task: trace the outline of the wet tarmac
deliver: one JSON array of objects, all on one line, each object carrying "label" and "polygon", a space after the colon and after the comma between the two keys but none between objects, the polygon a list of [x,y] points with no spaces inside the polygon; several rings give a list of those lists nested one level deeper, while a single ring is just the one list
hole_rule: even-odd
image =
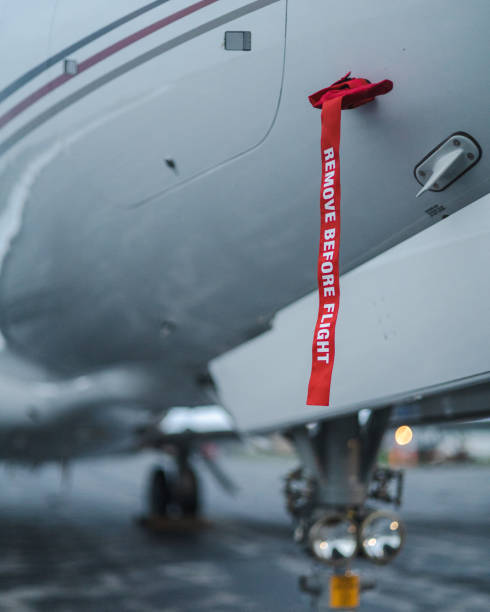
[{"label": "wet tarmac", "polygon": [[[207,527],[186,533],[152,533],[139,527],[133,519],[143,513],[142,501],[147,470],[157,459],[147,454],[135,457],[76,464],[69,480],[61,483],[59,468],[49,467],[33,472],[0,468],[0,612],[128,611],[135,612],[255,611],[268,612],[309,610],[309,599],[297,590],[297,576],[310,570],[310,565],[292,542],[289,520],[283,508],[280,478],[295,464],[288,458],[232,456],[220,458],[242,490],[235,498],[228,497],[202,469]],[[358,568],[364,577],[376,579],[377,589],[363,593],[361,610],[368,612],[462,611],[483,612],[490,610],[490,506],[489,467],[475,466],[439,467],[408,470],[403,511],[408,531],[406,547],[392,565],[382,568],[365,563]]]}]

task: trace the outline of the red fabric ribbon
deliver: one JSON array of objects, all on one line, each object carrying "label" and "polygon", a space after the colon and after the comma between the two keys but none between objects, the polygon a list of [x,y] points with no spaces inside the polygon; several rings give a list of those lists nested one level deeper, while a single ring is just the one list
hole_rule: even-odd
[{"label": "red fabric ribbon", "polygon": [[388,93],[394,85],[389,79],[373,84],[363,78],[350,78],[350,71],[342,79],[308,97],[313,107],[322,109],[321,117],[322,131],[321,135],[322,179],[320,202],[321,219],[320,242],[317,271],[319,294],[319,310],[313,338],[311,375],[308,388],[307,405],[329,406],[330,388],[335,352],[335,329],[339,306],[339,250],[340,228],[340,165],[339,158],[341,110],[354,108],[372,101],[376,96]]}]

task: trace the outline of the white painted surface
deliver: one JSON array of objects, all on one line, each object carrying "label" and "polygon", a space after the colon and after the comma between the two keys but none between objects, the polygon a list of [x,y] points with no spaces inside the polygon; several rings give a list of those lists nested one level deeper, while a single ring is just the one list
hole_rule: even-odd
[{"label": "white painted surface", "polygon": [[[97,119],[100,128],[78,141],[58,163],[57,172],[73,191],[83,190],[89,184],[110,204],[125,208],[157,195],[254,147],[264,138],[272,125],[277,112],[283,72],[285,33],[285,2],[281,1],[200,35],[136,68],[78,101],[75,108],[65,110],[39,127],[16,147],[16,153],[31,149],[34,143],[43,148],[55,138],[63,138],[73,130],[77,131]],[[57,102],[136,57],[201,25],[248,4],[243,0],[219,2],[187,16],[122,49],[39,100],[1,129],[1,141]],[[50,39],[50,53],[54,53],[144,3],[126,2],[123,10],[98,10],[99,2],[92,0],[77,7],[62,3],[56,10]],[[186,7],[185,3],[171,1],[115,29],[71,54],[71,58],[80,63],[109,46],[149,25]],[[0,104],[0,115],[64,71],[60,62],[39,75]],[[225,30],[249,30],[253,32],[251,52],[229,52],[224,49]],[[177,173],[166,167],[165,158],[175,159]],[[44,58],[45,53],[30,58],[33,64]],[[32,28],[31,20],[27,20],[26,28]]]},{"label": "white painted surface", "polygon": [[313,293],[278,313],[273,330],[215,360],[212,369],[226,406],[231,410],[242,429],[258,429],[311,417],[378,404],[385,398],[409,396],[434,385],[441,385],[490,371],[490,284],[488,280],[490,261],[490,194],[471,205],[342,277],[340,305],[330,407],[305,407],[311,360],[311,344],[317,308],[317,295]]},{"label": "white painted surface", "polygon": [[[66,373],[67,379],[50,387],[59,400],[46,402],[43,388],[6,380],[7,418],[29,419],[28,410],[41,396],[41,413],[70,414],[78,393],[77,377],[94,372],[98,402],[122,400],[97,381],[109,370],[143,363],[162,387],[155,410],[210,401],[196,384],[210,360],[264,328],[272,314],[313,289],[318,231],[319,131],[320,113],[310,107],[306,96],[350,70],[373,80],[393,78],[395,89],[372,104],[342,115],[342,269],[347,270],[434,223],[436,227],[343,279],[346,302],[342,305],[331,411],[382,400],[390,394],[445,382],[487,366],[488,285],[488,203],[463,208],[489,191],[488,79],[482,78],[489,55],[490,2],[474,0],[471,7],[455,0],[385,0],[338,3],[328,0],[289,0],[284,79],[283,74],[285,7],[284,1],[224,25],[158,57],[83,97],[26,135],[0,159],[1,248],[0,303],[6,342],[25,358]],[[316,298],[308,297],[278,315],[276,330],[215,363],[224,397],[244,428],[272,425],[327,411],[304,408]],[[92,0],[71,10],[69,3],[48,4],[0,2],[0,47],[11,60],[0,65],[0,80],[5,84],[57,50],[140,3],[125,0],[118,9]],[[155,46],[249,1],[223,0],[114,55],[47,95],[3,128],[0,143],[52,105]],[[436,144],[458,129],[471,133],[483,147],[482,161],[446,190],[415,199],[414,165]],[[74,54],[78,62],[154,19],[150,12]],[[252,53],[226,53],[221,46],[226,29],[252,30]],[[2,103],[0,113],[60,73],[61,65],[49,69]],[[465,295],[477,295],[464,336],[452,333],[471,308],[450,282],[460,269]],[[49,440],[36,435],[39,451],[52,450],[55,438],[76,452],[65,431]],[[124,391],[140,410],[147,390],[136,385]],[[158,12],[159,18],[185,5],[182,0],[172,0]],[[178,176],[163,164],[166,156],[176,159]],[[60,154],[44,165],[45,153],[60,145]],[[167,336],[160,332],[168,321],[174,331]],[[86,404],[83,418],[90,423],[93,415]],[[465,210],[440,223],[442,214]],[[434,206],[439,212],[433,217],[425,213]]]}]

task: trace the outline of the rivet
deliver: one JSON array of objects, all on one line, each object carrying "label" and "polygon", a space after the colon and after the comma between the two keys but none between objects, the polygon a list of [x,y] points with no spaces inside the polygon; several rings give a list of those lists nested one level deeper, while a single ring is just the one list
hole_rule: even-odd
[{"label": "rivet", "polygon": [[437,189],[438,187],[439,189],[439,185],[437,182],[433,184],[433,187]]},{"label": "rivet", "polygon": [[424,177],[426,176],[426,172],[422,170],[419,171],[419,175],[420,177]]},{"label": "rivet", "polygon": [[472,153],[467,153],[467,158],[471,160],[475,159],[474,158],[474,154]]},{"label": "rivet", "polygon": [[453,140],[453,145],[456,146],[460,146],[461,142],[460,144],[460,140],[456,139]]}]

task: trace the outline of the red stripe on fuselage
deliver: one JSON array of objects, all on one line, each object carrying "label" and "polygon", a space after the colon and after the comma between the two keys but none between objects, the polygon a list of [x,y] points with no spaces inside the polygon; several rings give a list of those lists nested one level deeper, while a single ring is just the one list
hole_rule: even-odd
[{"label": "red stripe on fuselage", "polygon": [[0,117],[0,129],[40,99],[86,70],[121,50],[157,31],[205,7],[218,1],[219,0],[201,0],[132,34],[109,46],[88,58],[79,64],[77,74],[73,75],[65,74],[60,75],[25,98]]}]

